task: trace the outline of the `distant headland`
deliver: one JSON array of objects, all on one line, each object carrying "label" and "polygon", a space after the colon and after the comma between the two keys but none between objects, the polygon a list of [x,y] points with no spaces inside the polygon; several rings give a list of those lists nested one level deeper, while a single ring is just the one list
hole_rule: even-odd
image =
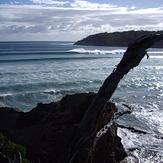
[{"label": "distant headland", "polygon": [[[110,33],[104,32],[106,33],[100,33],[92,35],[90,35],[85,38],[74,43],[76,45],[82,45],[99,46],[113,46],[122,47],[126,47],[132,42],[136,39],[141,37],[145,35],[154,34],[159,34],[163,33],[163,29],[162,31],[138,31],[130,30],[132,31],[116,32]],[[152,47],[157,48],[163,48],[163,41],[158,41],[160,42],[156,42]]]}]

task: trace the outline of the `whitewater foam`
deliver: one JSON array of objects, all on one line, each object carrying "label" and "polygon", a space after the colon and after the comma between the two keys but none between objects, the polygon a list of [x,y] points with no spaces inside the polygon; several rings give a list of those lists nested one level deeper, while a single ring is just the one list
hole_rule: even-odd
[{"label": "whitewater foam", "polygon": [[120,163],[131,163],[131,158],[133,159],[133,163],[139,162],[140,163],[158,163],[162,161],[163,161],[162,154],[163,156],[163,142],[161,138],[156,137],[150,133],[144,134],[136,133],[132,132],[127,129],[118,128],[118,134],[122,139],[122,143],[128,155],[128,157],[123,161]]},{"label": "whitewater foam", "polygon": [[101,50],[97,49],[89,50],[87,48],[87,50],[83,48],[75,48],[77,49],[68,50],[71,52],[76,52],[82,54],[82,53],[85,54],[97,54],[95,55],[100,54],[122,54],[126,51],[123,49],[109,50]]}]

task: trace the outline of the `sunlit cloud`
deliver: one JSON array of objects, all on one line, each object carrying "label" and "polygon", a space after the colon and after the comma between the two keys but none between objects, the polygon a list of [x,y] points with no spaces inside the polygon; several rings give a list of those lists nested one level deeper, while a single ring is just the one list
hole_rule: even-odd
[{"label": "sunlit cloud", "polygon": [[133,10],[137,8],[136,6],[132,6],[131,9],[133,9]]},{"label": "sunlit cloud", "polygon": [[74,0],[74,3],[71,3],[71,7],[75,8],[90,9],[106,9],[116,7],[115,5],[106,4],[94,3],[86,1],[80,0]]},{"label": "sunlit cloud", "polygon": [[65,1],[67,2],[62,1],[50,0],[29,0],[32,2],[38,4],[42,4],[55,5],[61,5],[61,6],[70,2]]}]

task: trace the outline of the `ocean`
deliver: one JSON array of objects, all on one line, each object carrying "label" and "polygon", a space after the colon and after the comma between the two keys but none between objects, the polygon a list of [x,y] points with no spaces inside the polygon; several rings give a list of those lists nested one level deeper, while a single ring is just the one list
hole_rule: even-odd
[{"label": "ocean", "polygon": [[[35,107],[38,103],[48,103],[59,100],[67,94],[71,94],[83,92],[97,92],[105,79],[114,69],[121,59],[127,47],[115,47],[85,46],[73,45],[73,42],[0,42],[0,106],[19,108],[25,111],[28,111]],[[142,133],[133,132],[126,128],[118,128],[118,135],[122,138],[122,142],[129,155],[124,162],[132,163],[160,163],[163,159],[163,49],[158,49],[152,48],[148,50],[149,58],[150,59],[144,58],[139,66],[130,71],[121,81],[117,89],[112,97],[112,101],[115,102],[119,110],[124,109],[122,104],[128,104],[133,110],[132,114],[122,116],[117,121],[119,124],[130,127],[146,132],[146,134]]]}]

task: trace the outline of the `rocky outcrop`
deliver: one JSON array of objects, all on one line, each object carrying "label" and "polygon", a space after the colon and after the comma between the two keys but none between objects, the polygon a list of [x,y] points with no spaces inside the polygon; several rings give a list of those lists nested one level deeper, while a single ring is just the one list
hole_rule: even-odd
[{"label": "rocky outcrop", "polygon": [[[75,45],[88,45],[93,46],[91,45],[98,46],[108,46],[123,47],[127,47],[130,43],[134,42],[134,40],[141,37],[145,35],[155,34],[159,34],[163,33],[163,31],[125,31],[121,32],[116,32],[110,33],[104,32],[106,33],[100,33],[92,35],[90,35],[83,39],[76,42],[75,41]],[[152,47],[159,48],[163,48],[163,40],[154,44]]]},{"label": "rocky outcrop", "polygon": [[[13,141],[26,147],[27,151],[27,157],[30,161],[35,163],[40,162],[45,163],[62,163],[63,158],[67,149],[71,143],[72,138],[76,130],[88,108],[95,96],[95,93],[81,93],[83,94],[68,95],[64,97],[58,102],[53,102],[49,104],[39,104],[33,109],[29,112],[22,112],[21,110],[12,108],[0,108],[0,131],[8,137]],[[117,135],[117,128],[114,122],[104,135],[99,138],[97,142],[95,142],[93,147],[86,149],[80,148],[80,155],[76,156],[76,162],[86,162],[81,159],[88,160],[88,162],[99,163],[103,160],[107,163],[112,163],[117,162],[123,159],[126,155],[126,154],[121,143],[121,139]],[[113,115],[116,111],[115,105],[110,103],[109,108],[110,106],[107,118],[111,119]],[[103,121],[98,122],[100,129],[106,123],[104,118]]]}]

